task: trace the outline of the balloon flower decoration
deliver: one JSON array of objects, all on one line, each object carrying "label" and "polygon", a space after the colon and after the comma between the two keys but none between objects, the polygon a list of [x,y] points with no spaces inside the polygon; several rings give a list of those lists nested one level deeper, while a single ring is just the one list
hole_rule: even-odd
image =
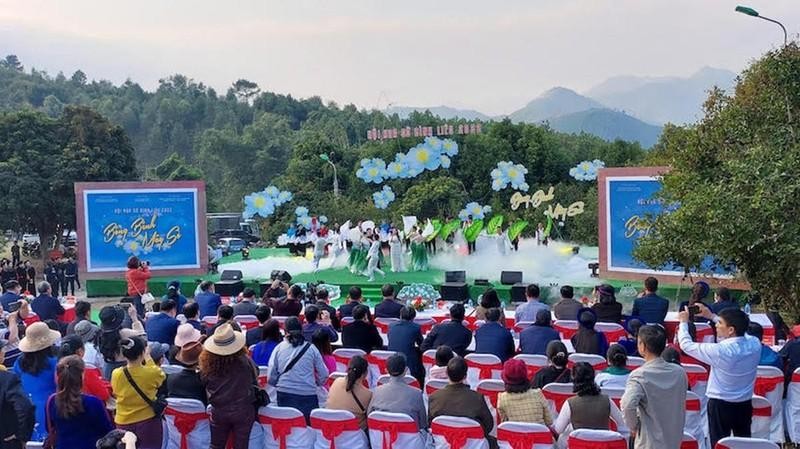
[{"label": "balloon flower decoration", "polygon": [[390,186],[385,185],[382,189],[372,194],[373,201],[376,208],[380,209],[384,209],[388,208],[389,204],[394,201],[396,197],[395,194]]},{"label": "balloon flower decoration", "polygon": [[276,208],[292,200],[292,193],[288,191],[282,191],[273,185],[270,185],[262,191],[249,194],[244,197],[245,208],[242,216],[246,219],[252,218],[257,215],[263,218],[267,218],[273,214]]},{"label": "balloon flower decoration", "polygon": [[491,213],[491,206],[483,206],[475,202],[470,202],[459,212],[458,217],[463,221],[467,221],[470,217],[474,220],[481,220],[485,218],[486,214]]},{"label": "balloon flower decoration", "polygon": [[510,161],[502,161],[498,163],[496,168],[491,171],[492,183],[493,190],[498,191],[506,188],[510,185],[513,189],[528,192],[529,186],[525,179],[525,175],[529,172],[523,165],[514,163]]},{"label": "balloon flower decoration", "polygon": [[396,153],[394,161],[388,164],[381,158],[363,159],[360,167],[356,172],[356,176],[366,182],[380,184],[386,179],[409,179],[417,176],[426,170],[434,171],[440,168],[448,169],[452,162],[451,158],[458,154],[458,145],[454,140],[435,137],[426,137],[424,142],[410,149],[405,153]]},{"label": "balloon flower decoration", "polygon": [[308,214],[309,211],[307,207],[300,206],[295,209],[296,223],[308,229],[311,227],[312,222],[312,218]]},{"label": "balloon flower decoration", "polygon": [[569,170],[570,176],[580,181],[592,181],[597,180],[598,170],[605,167],[605,163],[600,160],[596,159],[592,161],[582,161],[574,167]]}]

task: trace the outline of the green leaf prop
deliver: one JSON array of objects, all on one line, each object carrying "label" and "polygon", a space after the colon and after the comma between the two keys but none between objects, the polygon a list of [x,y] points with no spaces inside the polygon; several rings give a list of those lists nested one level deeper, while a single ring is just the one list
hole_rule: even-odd
[{"label": "green leaf prop", "polygon": [[442,223],[441,221],[437,219],[432,219],[431,222],[434,228],[434,230],[432,234],[427,237],[426,241],[431,241],[437,237],[441,231],[443,227]]},{"label": "green leaf prop", "polygon": [[469,242],[474,242],[477,238],[480,233],[483,229],[484,225],[483,220],[475,220],[464,232],[465,239]]},{"label": "green leaf prop", "polygon": [[552,217],[548,215],[547,218],[547,223],[544,230],[544,236],[548,238],[552,230],[553,222]]},{"label": "green leaf prop", "polygon": [[519,220],[514,223],[509,227],[508,234],[509,239],[512,240],[516,239],[528,225],[530,223],[525,220]]},{"label": "green leaf prop", "polygon": [[487,234],[492,235],[496,234],[498,228],[502,226],[504,219],[502,215],[496,215],[487,223]]},{"label": "green leaf prop", "polygon": [[440,237],[444,240],[448,238],[456,229],[458,229],[462,222],[458,219],[454,219],[449,222],[443,225],[439,233]]}]

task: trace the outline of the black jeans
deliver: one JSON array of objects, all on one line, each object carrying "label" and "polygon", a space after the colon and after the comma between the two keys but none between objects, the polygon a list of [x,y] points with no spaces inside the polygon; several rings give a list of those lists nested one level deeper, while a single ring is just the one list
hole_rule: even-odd
[{"label": "black jeans", "polygon": [[751,437],[752,405],[751,400],[736,403],[724,401],[719,399],[709,398],[707,407],[710,441],[713,448],[720,439],[733,435],[737,437]]}]

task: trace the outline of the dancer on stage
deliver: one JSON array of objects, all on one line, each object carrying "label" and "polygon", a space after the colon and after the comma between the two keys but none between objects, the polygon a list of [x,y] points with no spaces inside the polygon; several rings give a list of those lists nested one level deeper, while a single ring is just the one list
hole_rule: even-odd
[{"label": "dancer on stage", "polygon": [[498,227],[496,235],[494,236],[499,254],[504,256],[508,254],[508,250],[512,245],[508,238],[507,232],[504,232],[501,227]]},{"label": "dancer on stage", "polygon": [[349,269],[351,273],[358,274],[362,273],[364,269],[361,269],[362,264],[366,257],[366,248],[362,248],[362,242],[363,236],[360,227],[360,221],[357,226],[349,230],[349,239],[351,243],[351,247],[348,262]]},{"label": "dancer on stage", "polygon": [[385,276],[385,272],[379,269],[378,265],[380,261],[381,251],[381,244],[379,235],[375,232],[370,239],[371,243],[366,257],[368,262],[367,267],[367,271],[368,281],[374,281],[374,273],[377,272],[384,276]]},{"label": "dancer on stage", "polygon": [[475,250],[475,245],[476,239],[471,240],[467,236],[466,230],[470,228],[473,223],[472,217],[473,216],[469,215],[462,228],[463,229],[465,238],[467,242],[468,254],[472,254]]},{"label": "dancer on stage", "polygon": [[327,239],[321,235],[322,233],[318,231],[317,233],[317,237],[314,243],[313,257],[312,261],[314,269],[313,272],[318,272],[320,260],[324,257],[326,247],[329,243]]},{"label": "dancer on stage", "polygon": [[428,271],[428,255],[424,243],[425,239],[422,235],[419,229],[415,225],[410,236],[411,244],[411,259],[412,271]]},{"label": "dancer on stage", "polygon": [[391,228],[389,242],[390,249],[391,263],[393,272],[404,272],[405,270],[403,262],[403,243],[397,228]]}]

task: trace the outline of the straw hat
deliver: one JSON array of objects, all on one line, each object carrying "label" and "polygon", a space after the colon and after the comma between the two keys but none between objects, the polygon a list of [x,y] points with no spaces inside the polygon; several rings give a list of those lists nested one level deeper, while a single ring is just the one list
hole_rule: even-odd
[{"label": "straw hat", "polygon": [[174,340],[175,346],[182,347],[186,345],[191,342],[197,342],[201,340],[202,335],[200,331],[196,329],[191,323],[186,323],[178,326],[176,336]]},{"label": "straw hat", "polygon": [[207,339],[204,344],[204,349],[216,355],[225,356],[234,354],[242,349],[245,345],[246,340],[244,334],[241,332],[234,331],[233,327],[230,324],[226,323],[216,329],[212,337]]},{"label": "straw hat", "polygon": [[61,334],[59,332],[51,330],[44,322],[36,322],[27,327],[25,334],[19,344],[19,349],[21,352],[30,353],[37,352],[52,346],[61,338]]},{"label": "straw hat", "polygon": [[199,358],[203,348],[203,345],[198,341],[194,341],[188,343],[182,347],[176,355],[175,358],[177,361],[186,366],[192,366],[198,364]]}]

